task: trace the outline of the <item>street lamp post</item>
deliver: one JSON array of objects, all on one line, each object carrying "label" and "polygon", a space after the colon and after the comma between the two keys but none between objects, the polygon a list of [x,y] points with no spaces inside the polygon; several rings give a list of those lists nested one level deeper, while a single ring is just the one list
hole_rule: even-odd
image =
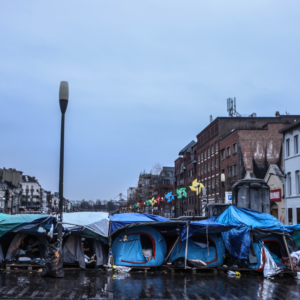
[{"label": "street lamp post", "polygon": [[225,203],[225,175],[223,172],[221,175],[222,192],[222,203]]},{"label": "street lamp post", "polygon": [[34,207],[33,202],[33,194],[34,190],[32,185],[30,190],[31,192],[31,207]]},{"label": "street lamp post", "polygon": [[28,206],[28,196],[29,190],[27,185],[26,187],[26,191],[25,189],[26,193],[26,210]]},{"label": "street lamp post", "polygon": [[[59,182],[59,213],[58,218],[61,223],[63,220],[63,184],[64,162],[64,133],[65,113],[67,108],[69,95],[69,91],[68,82],[66,81],[61,81],[60,85],[59,94],[59,102],[62,115],[61,118],[61,133],[60,154],[60,161]],[[58,240],[59,238],[61,245],[62,243],[62,225],[60,222],[58,225]]]}]

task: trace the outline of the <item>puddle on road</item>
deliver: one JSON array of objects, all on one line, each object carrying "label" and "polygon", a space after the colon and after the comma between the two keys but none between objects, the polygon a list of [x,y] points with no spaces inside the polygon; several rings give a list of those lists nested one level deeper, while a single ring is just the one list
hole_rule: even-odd
[{"label": "puddle on road", "polygon": [[125,299],[129,298],[134,299],[192,299],[207,299],[211,298],[222,299],[300,299],[300,280],[289,278],[264,279],[261,277],[242,276],[241,278],[232,278],[225,276],[217,276],[205,277],[197,275],[169,275],[159,272],[153,274],[135,273],[109,273],[93,271],[66,271],[66,277],[57,279],[48,277],[44,278],[38,273],[13,272],[9,273],[2,273],[0,276],[0,298],[9,298],[22,299],[38,297],[61,299],[76,299],[80,298],[87,299],[92,298]]}]

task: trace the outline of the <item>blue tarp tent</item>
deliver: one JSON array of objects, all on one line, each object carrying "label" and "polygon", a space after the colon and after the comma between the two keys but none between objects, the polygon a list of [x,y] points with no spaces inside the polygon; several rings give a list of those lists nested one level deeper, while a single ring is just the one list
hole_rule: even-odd
[{"label": "blue tarp tent", "polygon": [[[225,248],[223,241],[217,234],[223,232],[230,230],[236,226],[229,225],[225,225],[215,222],[215,217],[209,219],[200,221],[189,222],[187,260],[200,260],[206,263],[208,267],[212,267],[221,266],[224,260]],[[181,239],[177,241],[172,251],[168,260],[170,262],[172,262],[179,258],[185,258],[187,230],[187,225],[183,225],[185,226],[181,226]]]},{"label": "blue tarp tent", "polygon": [[[149,226],[139,226],[135,227],[132,227],[118,234],[113,243],[112,248],[113,255],[114,261],[116,265],[125,266],[133,266],[137,267],[140,266],[154,267],[162,265],[165,259],[167,251],[166,243],[162,235],[155,229]],[[147,254],[146,256],[144,250],[147,250]]]},{"label": "blue tarp tent", "polygon": [[[222,237],[226,247],[230,254],[239,259],[247,260],[249,255],[251,243],[251,238],[250,234],[251,230],[258,230],[269,233],[274,233],[274,237],[269,235],[268,240],[270,241],[275,239],[282,248],[283,242],[276,239],[276,233],[292,232],[287,227],[272,215],[245,208],[241,208],[233,206],[229,206],[216,220],[216,222],[226,225],[234,225],[239,227],[226,232],[222,233]],[[256,269],[261,264],[260,257],[260,251],[261,247],[258,241],[253,244],[255,253],[258,259],[258,264],[248,267]],[[273,257],[276,262],[275,254]],[[278,265],[282,265],[281,264],[278,260]]]},{"label": "blue tarp tent", "polygon": [[112,216],[109,216],[109,217],[111,221],[111,225],[110,234],[111,234],[117,230],[126,226],[135,225],[133,224],[140,225],[149,223],[164,222],[170,222],[170,220],[166,218],[149,214],[129,213],[124,213],[122,214],[116,214]]}]

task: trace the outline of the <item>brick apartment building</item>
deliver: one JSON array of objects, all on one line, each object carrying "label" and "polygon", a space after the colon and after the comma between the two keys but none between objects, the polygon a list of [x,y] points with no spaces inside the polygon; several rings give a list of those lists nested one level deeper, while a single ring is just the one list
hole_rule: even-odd
[{"label": "brick apartment building", "polygon": [[257,117],[252,115],[249,117],[218,117],[197,135],[197,142],[192,141],[184,149],[179,152],[179,158],[175,160],[175,190],[180,188],[185,187],[188,194],[187,199],[186,209],[180,209],[182,206],[182,201],[176,200],[176,216],[184,215],[201,215],[202,203],[202,195],[196,196],[196,193],[191,191],[189,187],[195,178],[206,186],[208,203],[214,203],[222,200],[222,195],[220,177],[222,170],[224,170],[226,181],[225,190],[231,190],[232,185],[238,180],[244,178],[247,171],[252,172],[256,178],[264,178],[270,164],[277,164],[282,170],[282,147],[281,143],[282,135],[277,131],[288,124],[300,121],[300,115],[280,115],[277,112],[275,117]]}]

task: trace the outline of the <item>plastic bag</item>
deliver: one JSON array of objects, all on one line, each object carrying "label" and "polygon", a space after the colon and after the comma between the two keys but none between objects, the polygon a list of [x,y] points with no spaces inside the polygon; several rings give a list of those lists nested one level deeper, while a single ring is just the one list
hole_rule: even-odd
[{"label": "plastic bag", "polygon": [[268,250],[265,246],[263,246],[263,250],[265,254],[266,260],[264,267],[263,274],[264,272],[264,277],[271,277],[275,275],[276,275],[282,271],[282,269],[278,267],[277,266],[270,253]]},{"label": "plastic bag", "polygon": [[47,277],[45,276],[60,278],[64,277],[63,260],[61,245],[59,241],[58,241],[53,244],[49,246],[49,250],[47,254],[47,257],[43,271],[42,276]]}]

